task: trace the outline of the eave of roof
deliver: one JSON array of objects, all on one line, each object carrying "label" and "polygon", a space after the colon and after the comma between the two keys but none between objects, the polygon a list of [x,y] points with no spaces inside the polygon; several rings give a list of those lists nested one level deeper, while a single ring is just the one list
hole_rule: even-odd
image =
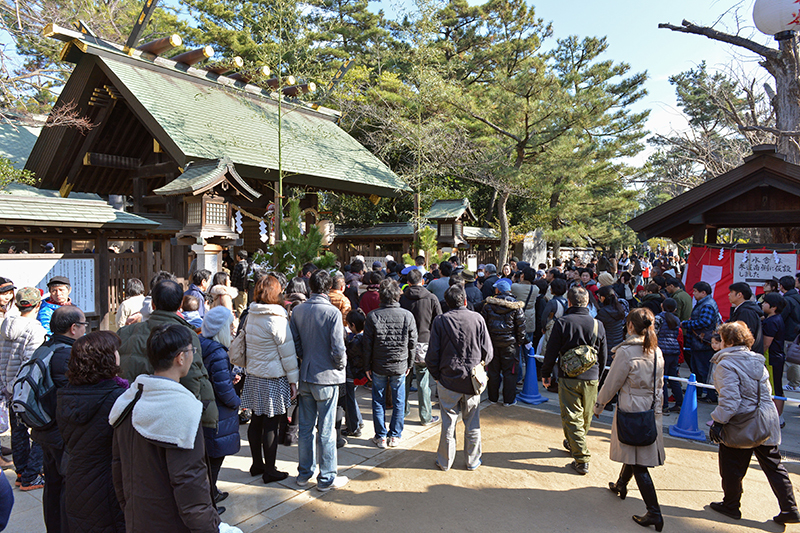
[{"label": "eave of roof", "polygon": [[435,200],[425,217],[429,219],[458,219],[466,212],[471,220],[477,220],[471,209],[468,198],[461,199]]},{"label": "eave of roof", "polygon": [[53,227],[135,229],[156,228],[160,223],[123,211],[116,210],[101,200],[84,200],[68,198],[17,196],[9,194],[0,194],[0,224],[17,226],[30,225]]},{"label": "eave of roof", "polygon": [[692,222],[704,213],[729,200],[760,186],[770,185],[800,197],[800,166],[786,162],[781,155],[754,147],[754,154],[742,165],[703,183],[684,193],[626,222],[639,236],[643,240],[659,236],[681,239],[691,235],[690,225],[701,226],[702,222]]},{"label": "eave of roof", "polygon": [[166,196],[190,194],[197,195],[209,190],[227,179],[228,183],[241,194],[251,201],[262,195],[251,188],[239,175],[229,158],[223,158],[206,161],[191,161],[182,175],[162,187],[154,190],[156,194]]}]

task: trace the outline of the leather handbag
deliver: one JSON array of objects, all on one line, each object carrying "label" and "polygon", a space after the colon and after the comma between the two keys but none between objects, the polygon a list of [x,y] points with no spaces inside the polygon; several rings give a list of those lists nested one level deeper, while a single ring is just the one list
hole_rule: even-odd
[{"label": "leather handbag", "polygon": [[755,408],[751,412],[734,415],[727,423],[723,425],[722,434],[722,443],[729,448],[734,448],[745,449],[758,447],[768,440],[771,436],[770,427],[767,414],[760,409],[761,395],[761,383],[759,378],[757,389],[757,399]]},{"label": "leather handbag", "polygon": [[248,316],[243,321],[240,331],[233,340],[228,350],[229,359],[232,365],[244,368],[246,367],[246,341],[245,328]]},{"label": "leather handbag", "polygon": [[618,408],[616,415],[616,423],[617,435],[619,442],[632,446],[647,446],[652,444],[656,441],[658,434],[658,430],[656,425],[655,406],[657,395],[659,391],[657,385],[657,358],[654,352],[654,394],[650,409],[645,411],[635,412],[625,412]]}]

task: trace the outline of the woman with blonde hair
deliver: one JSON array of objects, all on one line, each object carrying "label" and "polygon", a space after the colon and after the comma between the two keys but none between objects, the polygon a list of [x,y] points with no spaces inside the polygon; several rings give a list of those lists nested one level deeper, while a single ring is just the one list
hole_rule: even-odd
[{"label": "woman with blonde hair", "polygon": [[709,440],[719,443],[719,465],[723,491],[723,501],[710,503],[711,509],[735,519],[741,519],[740,503],[742,492],[742,481],[748,469],[754,452],[779,503],[781,512],[772,519],[779,524],[800,523],[800,518],[788,472],[782,464],[778,446],[782,440],[777,409],[771,398],[771,389],[768,371],[763,356],[750,350],[754,339],[745,322],[739,321],[722,325],[719,330],[721,348],[710,361],[715,365],[713,380],[719,397],[717,407],[710,413],[714,423],[709,432]]},{"label": "woman with blonde hair", "polygon": [[[647,468],[663,465],[665,460],[662,430],[662,414],[664,362],[662,354],[657,345],[657,336],[653,326],[654,317],[650,309],[640,308],[631,311],[626,318],[627,339],[617,347],[611,366],[594,408],[594,415],[599,416],[606,404],[618,394],[618,401],[612,425],[610,455],[612,461],[623,463],[617,482],[609,482],[609,489],[624,500],[627,494],[627,484],[633,476],[648,510],[645,515],[632,517],[637,524],[646,527],[653,525],[658,532],[663,529],[663,520],[654,485]],[[632,445],[621,442],[619,435],[620,411],[627,413],[640,413],[654,408],[656,434],[653,443],[645,445]]]},{"label": "woman with blonde hair", "polygon": [[278,430],[291,405],[291,400],[296,396],[299,379],[299,370],[294,341],[289,325],[288,314],[283,305],[284,297],[281,285],[277,278],[272,276],[263,276],[256,285],[254,292],[254,300],[250,305],[243,332],[246,344],[244,368],[246,375],[242,396],[242,407],[251,410],[253,415],[248,430],[248,439],[253,460],[250,472],[252,476],[261,475],[265,483],[280,481],[287,478],[289,473],[276,470],[276,459],[278,443]]}]

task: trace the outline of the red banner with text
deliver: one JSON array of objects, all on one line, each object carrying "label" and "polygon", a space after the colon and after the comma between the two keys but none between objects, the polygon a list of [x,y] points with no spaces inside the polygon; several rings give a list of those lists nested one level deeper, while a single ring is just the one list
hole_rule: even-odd
[{"label": "red banner with text", "polygon": [[770,279],[778,279],[787,275],[794,276],[798,269],[798,255],[796,251],[778,251],[765,248],[754,250],[742,250],[694,246],[691,250],[687,262],[687,266],[683,281],[687,291],[691,296],[693,285],[700,281],[707,281],[712,288],[714,298],[718,305],[723,319],[727,321],[730,315],[730,303],[728,299],[729,285],[738,282],[747,282],[751,287],[754,294],[763,294],[763,284]]}]

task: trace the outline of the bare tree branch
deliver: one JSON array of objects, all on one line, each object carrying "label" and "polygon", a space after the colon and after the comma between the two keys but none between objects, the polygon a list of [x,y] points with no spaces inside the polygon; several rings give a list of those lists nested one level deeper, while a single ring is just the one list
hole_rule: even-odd
[{"label": "bare tree branch", "polygon": [[777,60],[780,54],[778,50],[761,45],[748,39],[742,37],[721,32],[712,28],[703,26],[698,26],[684,19],[681,26],[677,26],[667,23],[659,23],[658,29],[669,29],[673,31],[704,36],[711,39],[741,47],[760,55],[766,59]]}]

